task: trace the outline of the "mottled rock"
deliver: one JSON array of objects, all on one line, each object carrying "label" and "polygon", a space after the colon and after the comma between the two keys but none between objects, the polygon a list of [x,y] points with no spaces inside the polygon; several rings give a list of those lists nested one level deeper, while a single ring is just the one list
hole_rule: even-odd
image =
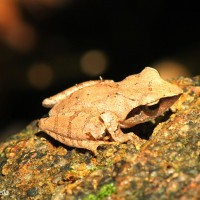
[{"label": "mottled rock", "polygon": [[200,195],[200,165],[199,161],[200,147],[200,77],[191,78],[181,78],[173,82],[183,89],[184,93],[178,101],[172,108],[173,113],[169,111],[163,116],[151,123],[146,123],[134,128],[139,137],[147,138],[140,143],[131,142],[115,145],[101,145],[98,149],[99,154],[95,156],[88,150],[74,148],[63,145],[44,133],[39,131],[37,124],[37,120],[31,123],[26,129],[2,142],[0,146],[0,199],[85,199],[83,200],[103,199],[198,199]]}]

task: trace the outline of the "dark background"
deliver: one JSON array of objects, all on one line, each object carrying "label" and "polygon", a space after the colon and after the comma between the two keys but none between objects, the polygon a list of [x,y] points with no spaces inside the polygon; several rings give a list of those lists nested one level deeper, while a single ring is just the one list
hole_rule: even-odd
[{"label": "dark background", "polygon": [[[33,29],[37,35],[37,39],[27,48],[14,47],[2,37],[0,45],[0,136],[16,132],[33,120],[41,117],[49,111],[41,107],[41,100],[79,82],[92,79],[98,79],[99,75],[106,79],[120,80],[130,74],[137,73],[146,66],[154,66],[154,64],[164,60],[174,60],[182,65],[188,72],[191,76],[199,74],[200,52],[200,16],[199,7],[190,1],[164,1],[154,0],[150,1],[146,0],[127,1],[101,0],[71,0],[59,7],[47,7],[38,5],[37,9],[32,10],[20,3],[18,7],[22,17]],[[102,72],[92,75],[82,70],[80,66],[80,61],[83,55],[93,50],[104,53],[107,66]],[[40,86],[40,82],[48,76],[48,72],[50,77],[48,83]],[[18,44],[23,44],[23,38]]]}]

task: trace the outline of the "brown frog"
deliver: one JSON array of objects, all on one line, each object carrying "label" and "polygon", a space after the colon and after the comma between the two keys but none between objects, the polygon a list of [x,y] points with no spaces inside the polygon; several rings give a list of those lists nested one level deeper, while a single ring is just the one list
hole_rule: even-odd
[{"label": "brown frog", "polygon": [[141,73],[129,76],[119,82],[115,82],[111,80],[103,80],[89,81],[78,84],[43,101],[43,106],[52,108],[49,113],[49,117],[43,118],[39,120],[39,125],[40,129],[62,143],[72,147],[83,148],[90,150],[96,154],[97,147],[102,144],[110,144],[114,142],[119,142],[121,143],[137,139],[137,137],[133,132],[124,134],[121,129],[124,128],[129,128],[141,123],[143,123],[153,119],[160,115],[172,106],[182,93],[182,91],[179,87],[168,82],[162,79],[154,68],[146,67]]}]

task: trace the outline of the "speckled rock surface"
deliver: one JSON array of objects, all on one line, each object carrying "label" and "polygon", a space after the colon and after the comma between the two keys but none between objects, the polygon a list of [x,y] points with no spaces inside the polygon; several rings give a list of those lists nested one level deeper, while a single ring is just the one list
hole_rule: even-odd
[{"label": "speckled rock surface", "polygon": [[146,124],[137,128],[138,135],[146,139],[139,143],[129,142],[125,144],[111,145],[103,145],[98,148],[99,155],[95,156],[89,151],[82,149],[70,148],[56,141],[44,133],[40,132],[37,127],[37,121],[32,122],[25,130],[9,138],[0,144],[0,199],[51,199],[55,200],[74,199],[94,200],[109,199],[180,199],[184,200],[191,199],[198,199],[200,196],[200,97],[200,77],[196,77],[192,79],[184,78],[174,81],[178,85],[184,90],[184,93],[176,104],[172,107],[173,113],[169,112],[155,122]]}]

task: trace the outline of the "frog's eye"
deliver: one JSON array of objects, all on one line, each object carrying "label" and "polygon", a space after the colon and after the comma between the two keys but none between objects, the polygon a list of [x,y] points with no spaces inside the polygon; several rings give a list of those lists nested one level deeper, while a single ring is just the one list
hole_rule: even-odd
[{"label": "frog's eye", "polygon": [[145,111],[146,110],[149,111],[154,111],[158,109],[160,105],[159,101],[158,103],[154,104],[155,105],[147,106],[148,105],[144,106]]},{"label": "frog's eye", "polygon": [[149,116],[156,115],[156,114],[158,111],[160,107],[160,102],[157,103],[153,105],[147,106],[148,105],[142,107],[144,108],[142,109],[145,114]]}]

